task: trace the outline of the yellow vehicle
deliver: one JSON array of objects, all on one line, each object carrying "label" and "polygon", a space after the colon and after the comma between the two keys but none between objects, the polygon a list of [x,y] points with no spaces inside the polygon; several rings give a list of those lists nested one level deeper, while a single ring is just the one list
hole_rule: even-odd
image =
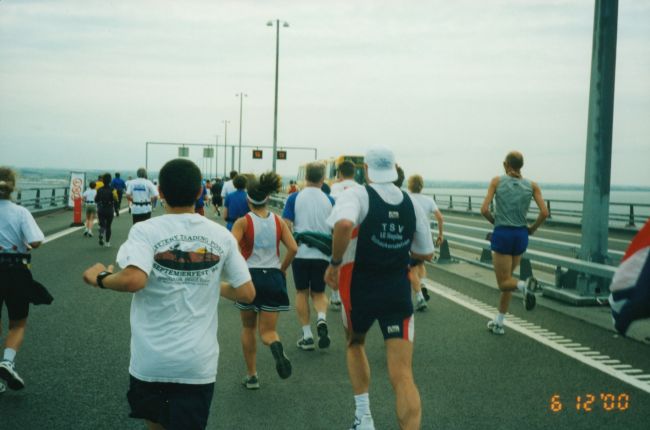
[{"label": "yellow vehicle", "polygon": [[[361,184],[365,183],[363,156],[351,155],[340,155],[342,156],[335,157],[325,160],[318,160],[325,165],[325,182],[329,185],[337,181],[337,168],[339,164],[346,160],[352,161],[355,165],[355,181]],[[304,188],[305,182],[305,176],[307,163],[299,165],[299,169],[296,182],[299,189]]]}]

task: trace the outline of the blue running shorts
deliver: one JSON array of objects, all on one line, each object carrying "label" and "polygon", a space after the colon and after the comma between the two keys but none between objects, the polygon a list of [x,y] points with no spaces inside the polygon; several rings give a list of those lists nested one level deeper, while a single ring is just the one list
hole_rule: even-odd
[{"label": "blue running shorts", "polygon": [[499,226],[494,228],[491,239],[491,250],[500,254],[516,256],[522,255],[526,251],[528,244],[528,231],[527,227],[519,227]]}]

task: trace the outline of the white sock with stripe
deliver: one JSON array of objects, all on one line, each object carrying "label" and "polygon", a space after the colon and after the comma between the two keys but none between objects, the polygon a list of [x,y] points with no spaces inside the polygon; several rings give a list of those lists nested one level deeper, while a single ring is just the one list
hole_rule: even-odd
[{"label": "white sock with stripe", "polygon": [[356,410],[355,411],[355,415],[358,419],[366,415],[371,415],[369,404],[369,395],[367,392],[362,394],[356,395],[354,397]]}]

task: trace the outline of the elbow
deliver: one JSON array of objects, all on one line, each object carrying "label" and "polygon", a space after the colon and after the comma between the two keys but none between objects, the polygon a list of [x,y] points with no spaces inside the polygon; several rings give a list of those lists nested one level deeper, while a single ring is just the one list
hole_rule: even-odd
[{"label": "elbow", "polygon": [[43,243],[40,241],[36,242],[33,242],[29,243],[30,247],[35,249],[39,247]]},{"label": "elbow", "polygon": [[350,231],[353,229],[354,225],[355,224],[351,221],[346,219],[342,219],[337,222],[336,221],[335,230]]},{"label": "elbow", "polygon": [[485,217],[487,217],[490,213],[489,207],[483,206],[480,211],[481,215]]}]

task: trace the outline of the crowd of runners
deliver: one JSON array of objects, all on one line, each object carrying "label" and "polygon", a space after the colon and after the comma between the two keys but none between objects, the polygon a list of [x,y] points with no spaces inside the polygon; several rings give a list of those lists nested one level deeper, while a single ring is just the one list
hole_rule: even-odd
[{"label": "crowd of runners", "polygon": [[[132,418],[144,419],[150,429],[205,429],[213,394],[219,351],[216,335],[218,325],[217,307],[220,295],[234,302],[241,314],[241,344],[246,372],[241,383],[248,389],[258,389],[261,383],[257,371],[257,336],[269,351],[280,379],[291,377],[292,364],[277,327],[279,313],[291,310],[286,271],[291,267],[295,289],[293,304],[302,330],[295,343],[298,352],[329,348],[331,342],[327,308],[339,311],[347,336],[346,360],[355,406],[352,429],[374,429],[369,398],[370,370],[364,347],[366,334],[376,320],[384,337],[388,375],[395,393],[397,417],[400,429],[419,429],[422,415],[419,393],[412,374],[414,312],[427,310],[424,262],[432,260],[435,246],[444,243],[443,217],[432,198],[421,193],[425,183],[420,175],[405,176],[390,149],[379,146],[368,151],[364,158],[366,186],[354,182],[355,165],[346,160],[338,166],[338,180],[324,192],[325,165],[315,162],[307,165],[305,186],[299,191],[292,182],[281,215],[269,210],[270,197],[282,189],[281,177],[270,171],[259,176],[231,172],[229,180],[203,181],[198,166],[184,158],[168,161],[159,172],[158,186],[148,179],[145,169],[138,169],[136,178],[122,181],[119,173],[101,175],[83,194],[87,217],[83,236],[92,237],[95,213],[99,219],[99,245],[110,246],[112,219],[121,213],[121,197],[126,195],[133,224],[116,257],[118,267],[97,263],[83,273],[84,282],[98,288],[134,293],[131,308],[131,335],[130,384],[127,395]],[[504,319],[514,291],[521,291],[526,311],[535,308],[536,279],[517,280],[512,275],[526,249],[529,238],[549,215],[538,185],[522,176],[523,156],[515,150],[507,155],[503,164],[505,174],[491,180],[481,212],[495,226],[491,239],[495,274],[501,294],[498,314],[486,325],[491,333],[504,335]],[[45,237],[27,210],[10,202],[16,179],[12,170],[0,167],[0,311],[5,303],[10,321],[0,365],[0,391],[25,387],[15,367],[16,356],[24,337],[31,296],[23,292],[36,288],[29,269],[29,250],[38,247]],[[532,198],[540,210],[537,219],[529,226],[526,215]],[[164,203],[165,215],[151,217],[158,199]],[[430,229],[430,216],[438,221],[435,241]],[[221,217],[227,228],[213,222],[212,217]],[[408,193],[400,188],[406,178]],[[489,209],[494,198],[496,211]]]}]

